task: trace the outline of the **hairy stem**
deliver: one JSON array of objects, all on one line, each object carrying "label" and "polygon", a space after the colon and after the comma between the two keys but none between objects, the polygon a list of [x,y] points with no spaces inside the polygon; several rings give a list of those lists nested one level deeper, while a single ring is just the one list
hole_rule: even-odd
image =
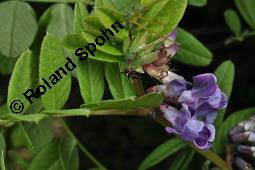
[{"label": "hairy stem", "polygon": [[146,116],[150,115],[150,113],[154,110],[150,109],[136,109],[120,110],[113,109],[109,110],[104,110],[92,111],[90,114],[90,116],[100,116],[105,115],[103,116],[110,115],[115,115],[126,116],[124,115],[131,116]]},{"label": "hairy stem", "polygon": [[88,150],[88,149],[85,148],[79,141],[72,132],[69,128],[65,121],[62,118],[62,124],[67,134],[71,137],[76,141],[78,146],[83,153],[101,170],[107,170],[107,168],[102,165]]}]

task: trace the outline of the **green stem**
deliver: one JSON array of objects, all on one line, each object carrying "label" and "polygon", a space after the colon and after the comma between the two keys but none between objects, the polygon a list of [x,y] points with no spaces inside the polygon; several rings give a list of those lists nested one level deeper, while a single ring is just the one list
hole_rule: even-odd
[{"label": "green stem", "polygon": [[66,116],[64,117],[73,116],[88,116],[86,117],[93,116],[110,116],[108,115],[115,116],[148,116],[148,113],[150,116],[150,114],[153,110],[154,109],[147,108],[145,109],[136,109],[120,110],[114,109],[102,110],[88,111],[90,112],[85,111],[84,112],[79,112],[79,114],[67,113],[60,113],[62,114],[52,111],[54,112],[47,111],[43,111],[43,115],[44,114],[54,117],[61,117]]},{"label": "green stem", "polygon": [[117,116],[115,115],[122,116],[148,116],[149,114],[152,110],[153,109],[135,109],[121,110],[112,109],[108,110],[102,110],[92,111],[90,114],[90,116],[103,116],[112,115]]},{"label": "green stem", "polygon": [[97,165],[100,170],[107,170],[107,168],[102,165],[88,150],[88,149],[85,148],[79,141],[72,132],[69,128],[65,121],[62,118],[62,123],[65,130],[67,134],[71,137],[76,141],[78,146],[83,153],[96,165]]},{"label": "green stem", "polygon": [[255,31],[251,32],[249,32],[244,35],[245,38],[253,36],[255,36]]},{"label": "green stem", "polygon": [[232,168],[228,166],[224,160],[216,154],[210,150],[207,151],[201,150],[197,148],[191,144],[189,143],[188,145],[198,152],[198,153],[206,158],[212,162],[216,165],[222,170],[231,170]]}]

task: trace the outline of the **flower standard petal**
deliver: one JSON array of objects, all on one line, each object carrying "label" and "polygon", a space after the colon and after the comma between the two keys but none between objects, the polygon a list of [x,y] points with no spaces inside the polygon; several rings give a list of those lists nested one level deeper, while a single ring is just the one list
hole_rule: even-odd
[{"label": "flower standard petal", "polygon": [[194,95],[198,97],[205,97],[212,96],[218,88],[216,83],[217,81],[216,77],[212,74],[211,73],[207,73],[205,74],[201,74],[194,77],[193,78],[193,86],[192,91],[193,95]]},{"label": "flower standard petal", "polygon": [[167,84],[166,90],[165,92],[166,100],[169,101],[176,103],[178,102],[178,98],[182,93],[182,92],[186,90],[186,83],[184,79],[176,79]]}]

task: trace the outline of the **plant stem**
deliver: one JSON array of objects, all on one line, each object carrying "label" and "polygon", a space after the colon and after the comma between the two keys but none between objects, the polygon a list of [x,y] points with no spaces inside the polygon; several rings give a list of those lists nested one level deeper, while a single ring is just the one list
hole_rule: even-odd
[{"label": "plant stem", "polygon": [[224,160],[219,156],[212,151],[210,150],[207,151],[201,150],[197,148],[193,145],[189,143],[188,145],[198,152],[198,153],[206,158],[212,162],[216,165],[222,170],[231,170],[232,168],[228,166]]},{"label": "plant stem", "polygon": [[144,89],[143,86],[141,79],[142,78],[138,78],[138,79],[133,80],[133,83],[136,90],[137,94],[139,97],[145,95]]},{"label": "plant stem", "polygon": [[102,165],[88,150],[88,149],[85,148],[79,141],[72,132],[69,128],[65,121],[62,118],[62,124],[67,134],[71,137],[76,141],[78,146],[83,153],[96,165],[97,165],[100,170],[107,170],[107,168]]},{"label": "plant stem", "polygon": [[255,36],[255,31],[251,31],[253,32],[249,32],[244,35],[245,38]]},{"label": "plant stem", "polygon": [[126,116],[124,115],[131,116],[146,116],[150,115],[150,114],[152,111],[152,109],[136,109],[120,110],[113,109],[111,110],[102,110],[92,111],[89,116],[102,116],[113,115],[117,116],[115,115]]}]

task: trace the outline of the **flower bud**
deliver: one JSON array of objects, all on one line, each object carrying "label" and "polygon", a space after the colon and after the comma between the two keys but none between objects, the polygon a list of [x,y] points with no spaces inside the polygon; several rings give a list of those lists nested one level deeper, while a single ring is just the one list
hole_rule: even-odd
[{"label": "flower bud", "polygon": [[251,116],[253,117],[250,117],[250,121],[251,120],[255,121],[255,116]]},{"label": "flower bud", "polygon": [[230,130],[229,134],[230,136],[238,134],[243,133],[245,130],[243,126],[238,125],[236,126]]},{"label": "flower bud", "polygon": [[253,157],[254,159],[255,157],[255,146],[240,145],[238,146],[237,147],[237,151],[238,153]]},{"label": "flower bud", "polygon": [[233,143],[237,143],[250,142],[255,143],[255,134],[254,132],[246,131],[243,133],[241,133],[230,136],[230,138]]},{"label": "flower bud", "polygon": [[255,119],[254,121],[252,120],[247,120],[249,121],[245,121],[240,123],[239,122],[240,126],[243,126],[245,131],[251,131],[255,132]]},{"label": "flower bud", "polygon": [[174,31],[169,34],[167,38],[164,42],[164,46],[166,47],[170,47],[169,46],[173,45],[176,39],[177,34],[177,30],[175,29]]},{"label": "flower bud", "polygon": [[254,170],[254,169],[251,164],[250,164],[241,158],[240,157],[236,157],[234,161],[235,166],[237,166],[239,170]]}]

